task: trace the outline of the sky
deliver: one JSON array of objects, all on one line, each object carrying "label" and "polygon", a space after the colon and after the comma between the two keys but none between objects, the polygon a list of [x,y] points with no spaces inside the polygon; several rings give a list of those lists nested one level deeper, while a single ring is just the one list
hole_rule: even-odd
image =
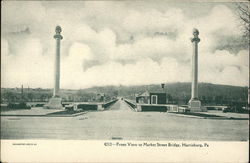
[{"label": "sky", "polygon": [[61,74],[60,87],[66,89],[80,89],[94,86],[117,85],[137,85],[182,82],[191,82],[191,69],[192,45],[191,41],[193,28],[197,28],[200,32],[199,36],[201,40],[199,44],[199,82],[240,86],[248,86],[249,80],[248,76],[249,70],[249,48],[242,38],[243,32],[241,22],[236,12],[234,3],[196,2],[148,1],[30,1],[1,1],[2,5],[1,40],[1,87],[20,87],[23,83],[24,87],[53,88],[55,45],[54,35],[56,25],[61,25],[63,39],[61,43]]}]

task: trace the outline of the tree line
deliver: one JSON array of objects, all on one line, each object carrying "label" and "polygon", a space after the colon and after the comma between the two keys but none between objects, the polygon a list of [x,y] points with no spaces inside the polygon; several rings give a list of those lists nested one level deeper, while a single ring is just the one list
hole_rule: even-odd
[{"label": "tree line", "polygon": [[[74,90],[67,90],[61,89],[61,96],[64,101],[80,101],[84,102],[91,101],[108,101],[119,96],[131,100],[135,100],[136,95],[142,93],[146,91],[153,92],[165,92],[167,96],[168,103],[183,105],[187,104],[191,97],[191,83],[172,83],[170,84],[165,84],[165,88],[163,89],[160,84],[147,85],[131,86],[112,86],[94,87],[86,89]],[[203,105],[236,105],[234,104],[245,106],[247,105],[248,91],[247,87],[232,86],[224,85],[220,85],[205,83],[199,83],[198,88],[199,99]],[[1,90],[1,103],[6,102],[18,102],[22,101],[29,102],[47,102],[52,96],[52,89],[34,89],[30,90],[24,89],[22,92],[21,89],[5,89],[7,88]]]}]

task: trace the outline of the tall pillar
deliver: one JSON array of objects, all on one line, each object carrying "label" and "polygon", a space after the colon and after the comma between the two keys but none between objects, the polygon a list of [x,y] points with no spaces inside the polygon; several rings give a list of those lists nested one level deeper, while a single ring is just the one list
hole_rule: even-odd
[{"label": "tall pillar", "polygon": [[53,97],[59,97],[59,96],[58,92],[59,94],[60,84],[60,43],[61,39],[63,39],[62,35],[60,34],[61,32],[62,31],[60,26],[57,26],[55,30],[56,34],[55,33],[54,37],[56,41],[56,49],[55,60],[54,77],[54,88]]},{"label": "tall pillar", "polygon": [[48,104],[48,105],[45,106],[45,108],[54,109],[62,109],[62,100],[59,95],[60,85],[60,42],[63,38],[61,34],[60,34],[62,30],[60,26],[57,26],[55,30],[56,34],[55,33],[54,37],[56,41],[56,47],[55,56],[54,61],[55,59],[54,72],[54,85],[53,96],[50,100]]},{"label": "tall pillar", "polygon": [[199,36],[198,38],[199,32],[197,29],[194,29],[193,32],[193,36],[194,36],[191,40],[192,44],[193,42],[193,47],[192,64],[192,83],[191,98],[189,102],[189,107],[191,112],[197,112],[201,111],[201,103],[198,99],[198,44],[200,41]]}]

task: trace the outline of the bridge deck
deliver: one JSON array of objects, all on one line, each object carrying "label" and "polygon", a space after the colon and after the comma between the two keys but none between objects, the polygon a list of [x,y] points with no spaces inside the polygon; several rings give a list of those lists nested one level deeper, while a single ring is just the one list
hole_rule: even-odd
[{"label": "bridge deck", "polygon": [[248,120],[228,120],[206,119],[191,118],[172,115],[162,112],[138,112],[132,111],[124,101],[119,100],[107,110],[103,111],[94,111],[75,117],[15,117],[1,116],[1,138],[4,139],[75,139],[85,139],[95,140],[100,139],[105,140],[114,139],[137,140],[228,140],[240,141],[243,140],[248,140]]}]

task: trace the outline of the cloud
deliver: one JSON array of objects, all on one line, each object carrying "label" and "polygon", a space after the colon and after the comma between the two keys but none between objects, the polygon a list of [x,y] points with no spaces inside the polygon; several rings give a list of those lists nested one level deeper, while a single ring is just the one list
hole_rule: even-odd
[{"label": "cloud", "polygon": [[202,53],[199,57],[200,71],[200,80],[206,82],[221,84],[237,85],[246,86],[249,82],[248,76],[249,68],[248,70],[249,65],[248,61],[249,59],[248,52],[247,50],[243,50],[241,51],[237,54],[232,54],[225,50],[218,50],[214,52],[216,53],[206,53],[202,55]]},{"label": "cloud", "polygon": [[174,31],[182,26],[184,20],[184,16],[181,9],[178,9],[175,8],[167,10],[165,13],[163,13],[153,9],[149,11],[143,12],[133,11],[135,10],[129,11],[128,15],[124,20],[122,25],[127,28],[124,28],[129,31],[130,32],[140,32],[144,31],[151,32],[155,32],[155,29],[166,31]]},{"label": "cloud", "polygon": [[[192,44],[190,40],[193,27],[197,27],[200,31],[199,56],[199,82],[247,86],[248,82],[248,50],[245,46],[238,46],[241,35],[237,19],[231,9],[224,5],[214,5],[211,10],[204,8],[208,12],[196,17],[189,16],[185,12],[189,10],[176,6],[169,6],[164,9],[160,5],[152,7],[148,4],[146,9],[132,5],[128,2],[78,2],[74,4],[68,3],[68,7],[57,2],[11,2],[3,2],[3,27],[1,41],[2,65],[1,70],[3,87],[15,87],[23,84],[32,87],[53,87],[53,69],[55,50],[54,29],[57,24],[61,25],[63,38],[61,45],[61,88],[84,88],[92,86],[125,84],[123,85],[146,84],[169,82],[189,82],[191,78],[191,66]],[[235,41],[228,42],[229,38],[234,38]],[[29,32],[20,32],[25,30],[29,28]],[[228,49],[233,47],[233,51]]]},{"label": "cloud", "polygon": [[[3,53],[2,59],[1,76],[2,80],[1,81],[3,86],[11,87],[15,87],[19,86],[23,84],[26,86],[35,87],[51,87],[52,80],[52,76],[51,69],[53,72],[53,64],[51,59],[47,56],[42,56],[42,47],[41,42],[37,39],[23,40],[22,46],[16,49],[17,54],[13,55],[9,53],[5,53],[9,51],[7,50],[0,51]],[[1,43],[3,45],[3,49],[8,49],[9,44],[6,40],[2,40]]]},{"label": "cloud", "polygon": [[[156,62],[149,58],[144,58],[139,60],[134,64],[127,64],[123,65],[117,62],[112,61],[107,63],[103,65],[96,66],[89,69],[82,75],[86,78],[80,82],[89,86],[100,85],[117,85],[122,84],[127,85],[136,84],[134,85],[142,84],[146,84],[166,82],[174,82],[177,78],[179,82],[180,81],[184,81],[188,79],[190,74],[189,69],[185,66],[179,64],[175,59],[171,58],[164,58],[160,64]],[[181,73],[184,73],[188,75],[176,75]]]},{"label": "cloud", "polygon": [[[25,1],[27,2],[17,2],[13,3],[5,2],[2,3],[2,21],[7,25],[11,24],[14,27],[14,26],[17,27],[16,29],[22,25],[30,25],[31,22],[41,22],[44,20],[45,14],[46,12],[44,7],[42,6],[40,2],[34,2],[28,1],[30,2]],[[14,28],[13,28],[9,30],[13,30]]]}]

